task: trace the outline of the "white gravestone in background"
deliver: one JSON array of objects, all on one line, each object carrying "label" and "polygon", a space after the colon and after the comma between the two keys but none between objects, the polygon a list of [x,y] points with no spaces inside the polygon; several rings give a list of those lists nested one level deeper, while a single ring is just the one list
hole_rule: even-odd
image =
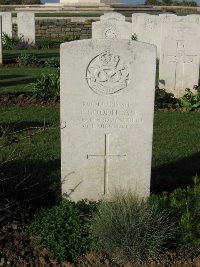
[{"label": "white gravestone in background", "polygon": [[30,43],[35,43],[35,14],[31,12],[18,12],[17,15],[18,32],[18,36],[24,36],[24,40],[25,40]]},{"label": "white gravestone in background", "polygon": [[61,136],[61,158],[62,180],[62,191],[64,196],[76,201],[85,198],[92,200],[97,200],[108,195],[117,188],[129,190],[141,196],[148,196],[150,191],[151,162],[154,103],[156,56],[156,46],[129,40],[93,39],[65,43],[61,45],[61,121],[62,125]]},{"label": "white gravestone in background", "polygon": [[112,13],[107,13],[100,17],[100,21],[92,23],[92,38],[95,39],[127,39],[131,40],[132,34],[131,23],[125,21],[125,17],[122,15],[118,13],[110,12]]},{"label": "white gravestone in background", "polygon": [[0,12],[0,16],[2,17],[2,32],[7,34],[10,37],[12,37],[12,13],[10,12]]},{"label": "white gravestone in background", "polygon": [[159,86],[160,88],[172,93],[177,97],[181,97],[186,93],[185,89],[188,88],[194,91],[194,86],[198,85],[199,79],[199,60],[200,50],[199,46],[200,40],[200,16],[198,15],[179,16],[173,15],[159,15],[162,19],[162,29],[161,54],[159,68]]},{"label": "white gravestone in background", "polygon": [[157,49],[157,55],[158,59],[160,55],[161,35],[161,20],[159,16],[146,14],[144,13],[135,13],[133,14],[132,15],[132,32],[133,36],[136,36],[138,41],[144,42],[156,45]]},{"label": "white gravestone in background", "polygon": [[2,18],[0,15],[0,64],[4,63],[3,62],[2,51]]}]

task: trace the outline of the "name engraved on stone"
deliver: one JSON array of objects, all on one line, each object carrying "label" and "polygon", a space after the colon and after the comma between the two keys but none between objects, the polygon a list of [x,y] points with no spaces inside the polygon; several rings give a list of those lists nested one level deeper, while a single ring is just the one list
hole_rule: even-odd
[{"label": "name engraved on stone", "polygon": [[[184,85],[183,86],[184,80],[184,66],[186,63],[197,64],[198,59],[198,55],[186,55],[185,52],[185,48],[184,41],[180,40],[178,42],[177,40],[176,55],[166,55],[165,58],[170,62],[174,62],[175,64],[175,71],[174,84],[173,89],[175,90],[177,86],[177,82],[178,83],[182,82],[182,88]],[[181,68],[178,67],[181,66]],[[181,79],[179,78],[182,77]]]},{"label": "name engraved on stone", "polygon": [[108,194],[108,190],[109,174],[109,159],[112,158],[126,158],[126,154],[122,155],[113,155],[109,153],[109,142],[110,134],[106,134],[104,135],[105,141],[104,155],[95,155],[97,154],[89,155],[88,153],[87,158],[88,159],[96,157],[98,158],[99,157],[104,159],[104,193],[102,194],[106,195]]},{"label": "name engraved on stone", "polygon": [[107,29],[106,28],[104,35],[105,39],[117,39],[118,38],[118,34],[116,28],[115,27],[111,27]]},{"label": "name engraved on stone", "polygon": [[127,87],[130,80],[130,76],[129,72],[128,67],[121,59],[119,55],[115,55],[109,51],[107,51],[97,56],[89,63],[86,74],[86,78],[89,86],[95,93],[102,95],[112,95],[119,92]]},{"label": "name engraved on stone", "polygon": [[138,125],[142,123],[142,119],[136,111],[134,107],[134,104],[130,102],[123,103],[115,102],[102,102],[96,101],[98,102],[92,101],[93,102],[86,101],[88,102],[83,102],[82,107],[82,115],[81,113],[82,121],[82,128],[87,128],[98,129],[102,128],[107,129],[126,129],[135,128],[137,124]]}]

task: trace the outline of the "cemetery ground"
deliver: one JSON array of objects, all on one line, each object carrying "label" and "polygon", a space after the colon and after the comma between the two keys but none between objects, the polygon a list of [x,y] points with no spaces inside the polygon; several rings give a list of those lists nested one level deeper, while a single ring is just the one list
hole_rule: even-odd
[{"label": "cemetery ground", "polygon": [[[0,122],[0,145],[1,157],[0,174],[2,182],[0,187],[1,193],[0,207],[1,211],[0,258],[6,266],[90,266],[94,267],[101,266],[125,267],[130,265],[124,264],[102,252],[94,253],[88,253],[92,251],[102,251],[96,243],[96,238],[91,238],[90,227],[92,214],[97,211],[99,203],[83,202],[76,204],[69,202],[60,205],[60,127],[59,106],[59,97],[50,101],[45,98],[41,101],[34,97],[34,91],[30,84],[35,82],[44,73],[57,73],[56,65],[46,67],[44,62],[51,58],[59,59],[58,49],[39,50],[35,49],[23,51],[6,51],[4,55],[5,65],[0,67],[0,97],[1,101]],[[199,137],[200,119],[200,112],[187,112],[173,109],[169,111],[165,109],[155,110],[151,188],[151,192],[155,194],[154,199],[163,208],[167,209],[176,226],[173,233],[175,237],[166,244],[167,251],[162,258],[150,261],[143,266],[200,266],[199,253],[199,221],[200,217],[199,206],[200,186],[198,178],[193,178],[200,173],[200,141]],[[41,61],[30,62],[20,65],[16,60],[20,55],[25,53],[34,56]],[[143,246],[139,251],[143,251],[147,245],[143,241]],[[34,242],[38,238],[37,247]],[[165,190],[168,194],[161,194]]]}]

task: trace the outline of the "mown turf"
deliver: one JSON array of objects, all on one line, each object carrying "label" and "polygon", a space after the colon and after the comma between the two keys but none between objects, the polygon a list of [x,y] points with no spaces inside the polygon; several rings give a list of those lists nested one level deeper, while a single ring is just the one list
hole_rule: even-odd
[{"label": "mown turf", "polygon": [[192,177],[196,174],[200,175],[200,131],[199,133],[200,125],[200,113],[189,113],[169,112],[165,113],[159,112],[155,112],[154,135],[153,151],[152,170],[152,191],[157,192],[170,190],[173,188],[185,186],[190,183]]},{"label": "mown turf", "polygon": [[[192,176],[196,174],[200,174],[200,140],[199,136],[200,122],[200,113],[157,112],[155,113],[154,134],[152,168],[152,192],[169,191],[176,187],[182,187],[190,184]],[[4,159],[13,153],[15,159],[5,167],[9,175],[18,175],[25,170],[33,176],[39,181],[46,180],[52,181],[52,179],[58,183],[60,179],[60,146],[59,111],[58,109],[36,108],[11,108],[9,109],[1,109],[0,118],[0,124],[5,128],[9,125],[10,130],[23,129],[32,126],[43,126],[44,117],[46,122],[50,127],[56,127],[55,129],[47,130],[34,135],[29,143],[28,139],[18,142],[10,146],[5,147],[1,152]],[[27,136],[29,132],[35,133],[36,129],[29,131],[25,131],[22,135],[23,137]],[[5,138],[1,138],[1,142],[5,142]],[[55,177],[55,172],[57,176]]]},{"label": "mown turf", "polygon": [[25,54],[30,54],[35,56],[39,59],[45,61],[45,60],[53,57],[57,59],[59,59],[60,51],[59,53],[59,48],[53,48],[55,49],[50,48],[52,49],[37,49],[19,50],[3,50],[3,62],[6,64],[11,63],[15,63],[18,56],[19,56],[22,54],[27,53]]},{"label": "mown turf", "polygon": [[[8,67],[9,68],[0,67],[0,94],[21,94],[21,93],[29,95],[33,94],[30,84],[36,81],[40,77],[42,73],[52,73],[57,70],[54,68],[46,68],[42,67],[28,67],[30,66]],[[22,54],[29,54],[33,55],[42,62],[50,58],[54,58],[59,61],[59,49],[44,49],[39,50],[35,49],[33,50],[4,50],[3,59],[4,63],[9,65],[10,64],[15,64],[18,57]]]},{"label": "mown turf", "polygon": [[23,93],[23,94],[32,96],[31,95],[33,94],[33,90],[31,86],[31,83],[33,83],[40,77],[42,73],[51,73],[56,72],[56,69],[52,68],[28,67],[16,67],[14,68],[9,68],[5,69],[5,68],[0,69],[0,94],[14,94],[18,95]]},{"label": "mown turf", "polygon": [[[4,162],[8,159],[13,159],[2,165],[1,168],[1,179],[5,179],[13,177],[7,185],[6,183],[6,189],[10,188],[10,182],[14,188],[19,182],[25,178],[25,181],[19,187],[28,187],[37,184],[36,189],[38,191],[47,192],[52,191],[57,192],[57,189],[60,188],[60,138],[59,115],[59,109],[54,108],[9,108],[0,110],[0,146],[4,146],[0,148],[0,159]],[[16,132],[20,130],[24,130],[20,133]]]}]

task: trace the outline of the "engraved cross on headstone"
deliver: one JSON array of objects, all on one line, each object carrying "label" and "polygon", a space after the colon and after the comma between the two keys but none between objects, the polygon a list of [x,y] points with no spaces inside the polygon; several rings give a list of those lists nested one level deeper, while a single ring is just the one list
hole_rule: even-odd
[{"label": "engraved cross on headstone", "polygon": [[115,155],[109,154],[109,140],[110,134],[105,134],[104,139],[105,137],[105,146],[104,155],[87,155],[87,159],[89,159],[93,157],[99,157],[104,159],[104,194],[105,196],[108,192],[108,182],[109,176],[108,178],[109,168],[109,159],[114,157],[121,158],[121,157],[125,158],[126,156],[126,154],[122,155]]},{"label": "engraved cross on headstone", "polygon": [[175,67],[174,86],[174,91],[177,87],[178,82],[180,84],[181,82],[181,86],[183,89],[184,79],[185,65],[186,63],[197,64],[198,56],[199,55],[186,55],[185,52],[185,48],[184,41],[180,40],[181,41],[177,41],[176,48],[176,55],[166,55],[167,58],[169,62],[171,62],[175,63]]}]

